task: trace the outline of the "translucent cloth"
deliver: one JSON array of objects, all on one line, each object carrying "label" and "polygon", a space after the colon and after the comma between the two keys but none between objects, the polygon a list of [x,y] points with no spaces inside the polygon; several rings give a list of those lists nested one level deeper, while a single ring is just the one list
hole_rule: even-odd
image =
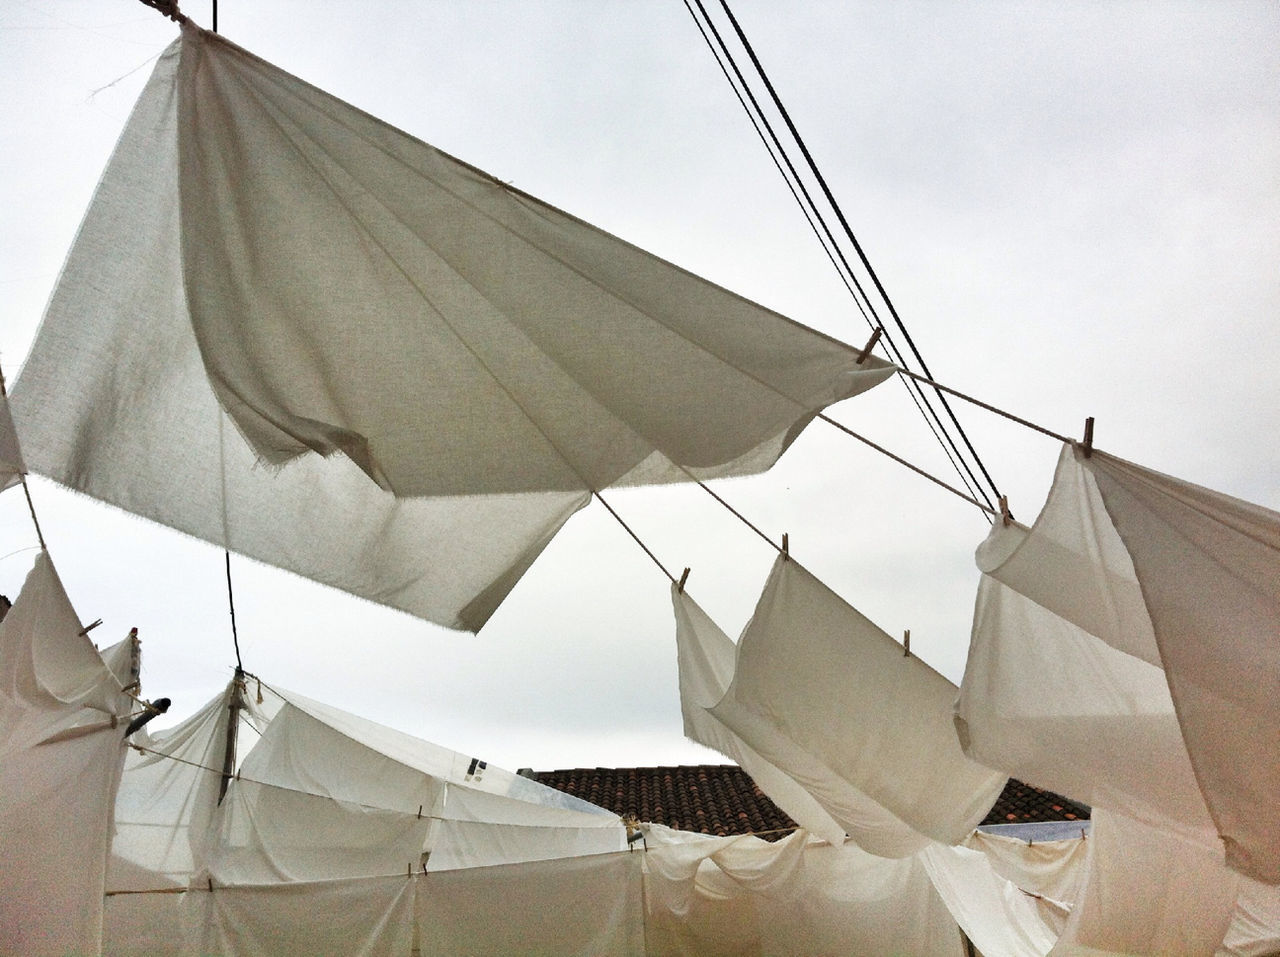
[{"label": "translucent cloth", "polygon": [[772,801],[802,827],[835,846],[844,843],[846,831],[866,850],[888,857],[905,857],[924,845],[928,840],[815,760],[808,761],[781,735],[759,726],[752,737],[756,745],[787,763],[790,773],[781,770],[731,730],[711,710],[723,700],[733,676],[737,647],[684,591],[673,585],[672,596],[676,622],[680,693],[685,735],[737,762]]},{"label": "translucent cloth", "polygon": [[429,873],[420,878],[416,915],[421,954],[466,954],[475,957],[505,957],[514,953],[551,957],[627,957],[646,953],[641,866],[643,854],[626,852]]},{"label": "translucent cloth", "polygon": [[1045,957],[1054,945],[1058,935],[1043,919],[1033,898],[996,872],[985,854],[967,847],[950,847],[934,843],[922,851],[919,856],[935,888],[945,902],[950,912],[980,953],[1005,957]]},{"label": "translucent cloth", "polygon": [[186,957],[214,954],[232,954],[250,957],[283,957],[300,954],[334,957],[404,957],[412,951],[415,879],[402,873],[395,877],[218,888],[211,892],[192,889],[185,894],[181,907],[188,930],[182,954]]},{"label": "translucent cloth", "polygon": [[1280,786],[1280,586],[1280,515],[1131,465],[1097,451],[1089,458],[1067,446],[1062,453],[1050,495],[1032,530],[997,525],[977,552],[983,579],[979,589],[969,660],[957,710],[960,733],[972,757],[1026,780],[1159,827],[1179,827],[1222,837],[1230,866],[1260,880],[1280,883],[1280,813],[1272,797]]},{"label": "translucent cloth", "polygon": [[1228,863],[1246,875],[1274,884],[1280,883],[1280,724],[1280,514],[1095,452],[1085,463],[1133,563],[1196,778],[1225,846]]},{"label": "translucent cloth", "polygon": [[806,954],[960,955],[964,953],[958,928],[916,856],[893,860],[868,854],[852,843],[834,846],[811,839],[801,831],[775,845],[751,836],[717,838],[674,831],[648,824],[645,860],[646,953],[654,955]]},{"label": "translucent cloth", "polygon": [[233,550],[448,626],[477,630],[568,517],[608,485],[752,473],[769,467],[820,408],[874,386],[894,372],[890,366],[766,310],[529,197],[271,66],[190,24],[156,65],[95,195],[12,397],[14,415],[31,468],[88,494]]},{"label": "translucent cloth", "polygon": [[1022,890],[1070,906],[1077,900],[1086,873],[1088,844],[1085,838],[1030,842],[977,830],[967,839],[964,846],[984,854],[996,873]]},{"label": "translucent cloth", "polygon": [[[141,729],[130,739],[140,750],[129,750],[115,802],[114,829],[106,886],[109,892],[161,890],[184,887],[206,865],[211,848],[211,827],[217,810],[230,709],[230,687],[181,723],[164,730]],[[248,752],[265,720],[250,703],[239,712],[237,738],[241,753]],[[168,904],[154,897],[158,908]]]},{"label": "translucent cloth", "polygon": [[0,492],[21,483],[21,477],[27,470],[23,461],[15,428],[9,408],[7,395],[0,389]]},{"label": "translucent cloth", "polygon": [[[956,688],[917,657],[904,656],[901,646],[790,558],[779,555],[752,618],[739,641],[736,666],[729,689],[710,713],[781,769],[802,781],[809,767],[827,767],[838,784],[854,788],[920,834],[951,844],[961,842],[993,805],[1005,784],[1005,776],[971,761],[962,752],[951,720]],[[785,748],[769,746],[778,737],[790,745]],[[812,795],[822,804],[824,792],[815,788]]]},{"label": "translucent cloth", "polygon": [[29,955],[98,953],[101,948],[103,893],[114,797],[124,755],[123,724],[128,721],[130,701],[85,634],[46,552],[41,551],[14,604],[0,624],[0,953]]},{"label": "translucent cloth", "polygon": [[1080,896],[1052,957],[1072,957],[1090,955],[1175,955],[1208,957],[1218,951],[1231,920],[1242,878],[1224,866],[1222,848],[1185,838],[1103,809],[1095,809],[1089,847],[1088,873]]}]

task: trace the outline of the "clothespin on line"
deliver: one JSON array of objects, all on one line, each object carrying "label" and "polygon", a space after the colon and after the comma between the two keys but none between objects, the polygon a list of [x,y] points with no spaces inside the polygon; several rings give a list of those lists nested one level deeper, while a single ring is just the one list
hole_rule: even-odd
[{"label": "clothespin on line", "polygon": [[103,620],[100,618],[83,628],[79,633],[80,636],[87,636],[88,633],[102,624]]},{"label": "clothespin on line", "polygon": [[1092,450],[1094,423],[1094,417],[1087,417],[1085,421],[1084,434],[1082,444],[1083,451],[1086,458],[1091,457]]},{"label": "clothespin on line", "polygon": [[1012,517],[1008,507],[1007,496],[1001,495],[998,501],[998,504],[1000,509],[1002,524],[1007,527],[1012,523]]},{"label": "clothespin on line", "polygon": [[788,533],[783,533],[782,538],[782,554],[785,560],[789,560],[789,537]]},{"label": "clothespin on line", "polygon": [[910,657],[910,629],[906,629],[904,632],[904,657]]},{"label": "clothespin on line", "polygon": [[873,331],[869,339],[857,358],[856,362],[859,366],[866,360],[877,343],[883,332],[883,327],[878,325]]},{"label": "clothespin on line", "polygon": [[677,592],[683,594],[685,585],[691,570],[688,566],[683,571],[677,585]]}]

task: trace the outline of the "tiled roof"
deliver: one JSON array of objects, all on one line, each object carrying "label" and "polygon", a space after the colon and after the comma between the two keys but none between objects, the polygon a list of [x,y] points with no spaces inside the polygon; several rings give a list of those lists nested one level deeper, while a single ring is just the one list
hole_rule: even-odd
[{"label": "tiled roof", "polygon": [[[729,764],[643,768],[586,768],[532,772],[535,780],[620,814],[685,830],[722,836],[751,833],[774,839],[796,824],[770,801],[740,768]],[[1089,819],[1089,808],[1054,794],[1011,779],[982,824],[1000,824]]]},{"label": "tiled roof", "polygon": [[1085,820],[1090,818],[1090,807],[1053,793],[1010,778],[1002,793],[982,824],[1003,824]]},{"label": "tiled roof", "polygon": [[610,769],[590,768],[535,772],[533,776],[538,781],[619,814],[684,830],[723,836],[750,833],[780,837],[785,834],[771,835],[763,832],[790,831],[796,824],[769,800],[739,767],[728,765],[701,765],[695,766]]}]

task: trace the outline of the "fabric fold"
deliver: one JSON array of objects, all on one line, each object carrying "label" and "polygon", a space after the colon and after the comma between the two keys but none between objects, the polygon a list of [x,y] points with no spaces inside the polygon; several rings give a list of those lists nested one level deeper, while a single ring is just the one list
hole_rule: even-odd
[{"label": "fabric fold", "polygon": [[1266,883],[1280,883],[1280,814],[1270,796],[1280,785],[1280,579],[1280,514],[1108,456],[1065,446],[1047,500],[1032,529],[997,524],[976,554],[983,576],[977,597],[969,658],[957,708],[957,724],[968,753],[984,763],[1081,801],[1199,840],[1221,840],[1231,868]]},{"label": "fabric fold", "polygon": [[0,623],[0,827],[0,868],[6,876],[0,899],[0,949],[32,956],[99,953],[102,947],[103,895],[115,799],[125,751],[123,737],[131,702],[84,632],[47,552],[40,551],[11,609]]},{"label": "fabric fold", "polygon": [[961,842],[985,816],[1005,784],[1005,776],[968,758],[962,751],[951,720],[956,687],[918,658],[903,655],[902,647],[788,556],[780,555],[738,646],[736,666],[729,689],[711,713],[752,747],[773,733],[790,744],[790,749],[770,749],[768,757],[790,772],[790,761],[815,761],[920,834],[952,845]]},{"label": "fabric fold", "polygon": [[12,397],[12,412],[31,468],[81,492],[245,555],[452,628],[478,631],[572,513],[605,487],[755,473],[769,468],[820,409],[883,382],[895,368],[735,295],[512,188],[189,23],[155,68],[93,198]]}]

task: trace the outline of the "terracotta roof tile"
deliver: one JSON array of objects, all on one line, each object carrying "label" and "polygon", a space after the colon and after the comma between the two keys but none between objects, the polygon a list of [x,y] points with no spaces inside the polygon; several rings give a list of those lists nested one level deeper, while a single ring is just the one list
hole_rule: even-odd
[{"label": "terracotta roof tile", "polygon": [[[622,815],[690,831],[725,836],[754,832],[775,840],[797,825],[760,791],[742,769],[732,764],[642,768],[585,768],[532,772],[533,779]],[[1021,823],[1089,819],[1089,807],[1012,779],[982,824]]]}]

